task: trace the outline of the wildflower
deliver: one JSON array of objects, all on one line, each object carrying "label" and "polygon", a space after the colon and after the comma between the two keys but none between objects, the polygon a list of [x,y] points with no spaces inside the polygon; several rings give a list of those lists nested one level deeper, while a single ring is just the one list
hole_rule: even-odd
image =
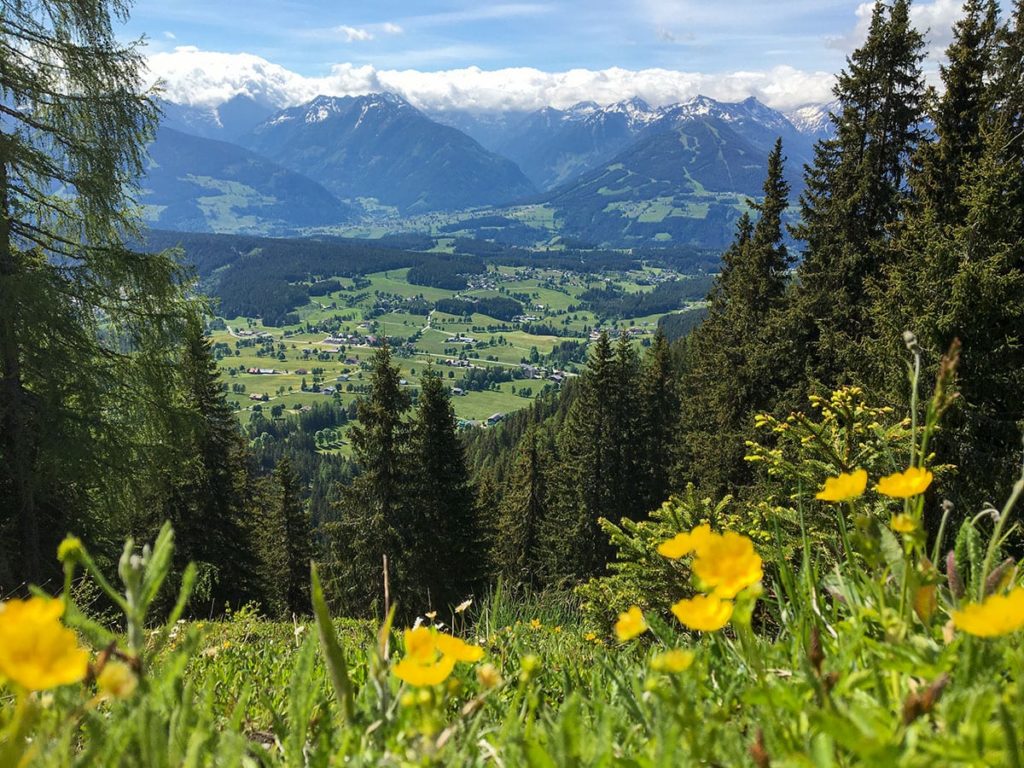
[{"label": "wildflower", "polygon": [[60,543],[57,553],[58,560],[63,563],[76,561],[83,550],[83,546],[80,539],[72,536],[68,536]]},{"label": "wildflower", "polygon": [[837,477],[826,478],[823,489],[815,496],[819,500],[830,502],[838,502],[849,501],[862,495],[866,489],[867,479],[867,470],[859,469],[851,473],[842,473]]},{"label": "wildflower", "polygon": [[500,673],[494,665],[490,664],[484,664],[477,669],[477,679],[482,688],[487,689],[491,689],[501,684],[502,680]]},{"label": "wildflower", "polygon": [[651,667],[654,671],[671,673],[675,674],[680,673],[688,669],[692,664],[694,660],[694,652],[683,649],[673,649],[657,655],[651,660]]},{"label": "wildflower", "polygon": [[1024,588],[1019,587],[1004,595],[992,595],[979,604],[970,604],[952,614],[953,622],[957,629],[977,637],[993,637],[1012,633],[1024,627]]},{"label": "wildflower", "polygon": [[901,514],[894,515],[890,522],[890,526],[894,531],[906,534],[911,533],[917,529],[917,522],[911,515]]},{"label": "wildflower", "polygon": [[530,621],[530,627],[535,630],[540,628],[542,625],[540,619],[535,618]]},{"label": "wildflower", "polygon": [[713,534],[708,524],[701,524],[689,532],[683,532],[657,546],[659,554],[671,559],[678,559],[693,552],[698,552],[707,545]]},{"label": "wildflower", "polygon": [[64,610],[63,601],[37,597],[24,600],[12,600],[0,603],[0,677],[5,678],[29,690],[43,690],[80,681],[86,676],[88,665],[88,651],[78,646],[76,634],[58,621]]},{"label": "wildflower", "polygon": [[405,657],[396,664],[393,670],[394,674],[406,683],[418,687],[433,686],[446,680],[451,674],[457,662],[474,662],[483,657],[483,649],[466,643],[462,640],[426,627],[421,626],[404,632]]},{"label": "wildflower", "polygon": [[430,611],[425,613],[426,618],[430,619],[432,621],[436,619],[437,613],[436,611]]},{"label": "wildflower", "polygon": [[614,628],[617,636],[620,642],[626,642],[634,638],[647,631],[648,627],[640,608],[636,606],[632,606],[626,613],[620,613],[618,620]]},{"label": "wildflower", "polygon": [[458,605],[454,608],[455,613],[461,614],[471,606],[472,602],[473,602],[471,597]]},{"label": "wildflower", "polygon": [[711,595],[698,595],[693,598],[680,600],[671,607],[673,613],[679,621],[687,627],[694,630],[708,632],[719,630],[727,624],[732,615],[733,605],[731,601],[721,599],[716,593]]},{"label": "wildflower", "polygon": [[457,661],[471,663],[478,661],[483,657],[484,652],[481,647],[468,644],[464,641],[458,638],[442,633],[438,633],[435,638],[436,648],[444,655],[453,657]]},{"label": "wildflower", "polygon": [[932,473],[925,469],[917,467],[911,467],[901,473],[896,473],[880,479],[877,488],[879,493],[894,498],[908,498],[923,493],[931,484],[933,477]]},{"label": "wildflower", "polygon": [[97,686],[102,696],[109,698],[126,699],[137,689],[138,680],[135,674],[128,665],[116,660],[111,660],[106,663],[97,678]]},{"label": "wildflower", "polygon": [[584,640],[588,642],[593,642],[598,639],[596,633],[592,632],[587,632],[584,636]]},{"label": "wildflower", "polygon": [[721,598],[733,598],[744,589],[760,581],[763,576],[762,559],[754,550],[753,542],[747,537],[732,531],[727,531],[724,535],[712,537],[698,554],[692,565],[693,571],[704,585],[711,588]]}]

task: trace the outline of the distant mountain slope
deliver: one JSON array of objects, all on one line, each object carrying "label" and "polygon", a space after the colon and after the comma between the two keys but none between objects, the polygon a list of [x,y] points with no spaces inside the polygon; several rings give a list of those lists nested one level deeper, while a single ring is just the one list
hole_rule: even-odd
[{"label": "distant mountain slope", "polygon": [[[748,125],[748,116],[735,113],[723,115],[714,104],[698,104],[670,110],[645,131],[641,139],[605,164],[547,195],[546,203],[553,207],[565,233],[599,242],[633,242],[664,241],[692,243],[710,247],[724,247],[732,237],[734,223],[745,205],[746,199],[760,195],[773,133],[792,125]],[[791,154],[790,175],[799,178],[798,168]]]},{"label": "distant mountain slope", "polygon": [[216,107],[205,107],[185,105],[161,100],[157,101],[162,113],[161,124],[166,127],[202,137],[230,141],[251,130],[276,111],[273,107],[259,102],[248,96],[239,94]]},{"label": "distant mountain slope", "polygon": [[245,136],[242,143],[321,183],[342,198],[372,197],[410,213],[507,203],[537,191],[514,163],[484,149],[480,144],[454,128],[438,124],[394,94],[375,94],[367,96],[336,98],[321,96],[306,104],[278,112]]},{"label": "distant mountain slope", "polygon": [[498,151],[516,162],[527,176],[540,188],[549,189],[569,181],[613,156],[634,141],[661,114],[641,99],[636,98],[603,108],[593,102],[582,102],[566,110],[544,108],[520,121],[510,136],[499,146]]},{"label": "distant mountain slope", "polygon": [[143,191],[141,198],[147,223],[161,228],[202,232],[253,233],[276,234],[294,232],[299,228],[340,224],[352,219],[354,211],[317,183],[237,145],[191,135],[162,126],[149,149],[149,166],[141,184]]}]

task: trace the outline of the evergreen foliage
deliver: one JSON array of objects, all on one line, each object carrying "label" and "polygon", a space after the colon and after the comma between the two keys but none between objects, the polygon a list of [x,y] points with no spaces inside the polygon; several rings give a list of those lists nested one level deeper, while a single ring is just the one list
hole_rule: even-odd
[{"label": "evergreen foliage", "polygon": [[142,84],[142,57],[137,43],[119,43],[112,25],[125,18],[127,5],[119,0],[85,0],[73,4],[42,0],[4,4],[0,20],[0,543],[0,579],[6,585],[45,581],[54,574],[43,567],[59,537],[72,526],[94,541],[119,541],[135,510],[140,509],[154,469],[175,453],[157,434],[175,377],[171,350],[191,309],[183,293],[183,273],[169,253],[144,258],[125,249],[122,238],[133,229],[132,187],[143,166],[145,144],[154,129],[156,111]]}]

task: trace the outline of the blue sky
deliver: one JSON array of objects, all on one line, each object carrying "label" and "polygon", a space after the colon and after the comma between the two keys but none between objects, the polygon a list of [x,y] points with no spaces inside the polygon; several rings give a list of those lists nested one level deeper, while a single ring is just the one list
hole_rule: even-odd
[{"label": "blue sky", "polygon": [[614,66],[632,69],[655,67],[712,72],[768,67],[782,62],[801,69],[833,70],[843,62],[842,40],[856,28],[858,3],[847,0],[747,0],[688,2],[684,0],[559,1],[490,3],[446,0],[347,2],[239,0],[141,0],[135,4],[127,34],[147,34],[154,49],[186,44],[206,50],[254,53],[304,75],[322,75],[334,64],[344,61],[390,69],[444,69],[472,65],[488,69],[527,66],[549,71],[576,68],[602,69]]},{"label": "blue sky", "polygon": [[[362,73],[355,80],[370,88],[380,84],[377,72],[393,73],[383,84],[403,92],[423,86],[411,73],[457,73],[467,67],[503,72],[520,89],[539,76],[515,71],[519,67],[542,73],[563,73],[579,69],[600,73],[616,68],[630,72],[651,71],[687,73],[686,86],[622,85],[608,90],[676,94],[699,88],[733,97],[744,90],[779,104],[799,102],[804,89],[807,102],[827,98],[829,80],[862,37],[871,3],[847,0],[530,0],[488,3],[448,0],[331,2],[308,0],[137,0],[123,36],[146,35],[158,74],[172,80],[192,77],[185,69],[219,70],[205,77],[234,77],[235,89],[241,67],[227,59],[200,58],[197,53],[245,54],[282,67],[291,76],[320,79],[317,87],[338,92],[355,89],[351,71]],[[913,8],[919,27],[932,29],[936,51],[948,40],[948,29],[960,10],[960,0],[919,0]],[[428,89],[436,99],[444,88],[460,88],[467,79],[461,74],[449,74],[446,79],[433,78]],[[558,100],[547,85],[537,85],[537,99]],[[619,76],[594,74],[588,88]],[[177,49],[186,51],[175,63],[169,58]],[[338,69],[343,70],[344,85],[338,85]],[[565,77],[557,85],[567,94]]]}]

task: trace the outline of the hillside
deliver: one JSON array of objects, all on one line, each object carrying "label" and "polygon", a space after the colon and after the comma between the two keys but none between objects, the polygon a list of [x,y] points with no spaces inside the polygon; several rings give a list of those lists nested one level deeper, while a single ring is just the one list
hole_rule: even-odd
[{"label": "hillside", "polygon": [[303,227],[337,225],[352,219],[355,211],[315,181],[234,144],[187,134],[167,127],[161,127],[149,149],[149,165],[141,184],[143,191],[141,196],[146,222],[157,227],[203,232],[288,233]]},{"label": "hillside", "polygon": [[373,94],[368,96],[335,98],[321,96],[304,105],[279,111],[240,140],[248,147],[318,181],[341,198],[373,198],[404,213],[411,213],[507,203],[535,192],[534,187],[512,161],[499,157],[456,129],[435,122],[394,94]]}]

